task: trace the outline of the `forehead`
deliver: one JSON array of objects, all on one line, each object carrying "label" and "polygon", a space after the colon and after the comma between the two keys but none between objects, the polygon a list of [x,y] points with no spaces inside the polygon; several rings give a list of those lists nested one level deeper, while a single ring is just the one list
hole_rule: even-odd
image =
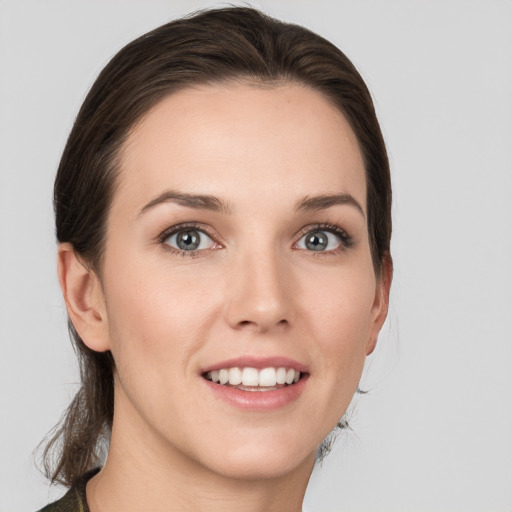
[{"label": "forehead", "polygon": [[188,192],[230,196],[232,202],[249,200],[259,194],[263,200],[279,192],[282,201],[314,193],[351,193],[365,206],[366,189],[363,160],[356,137],[342,113],[321,94],[297,83],[270,87],[236,84],[221,84],[187,89],[167,96],[148,112],[132,130],[122,148],[119,187],[114,198],[114,205],[129,198],[131,202],[143,202],[152,196],[170,188]]}]

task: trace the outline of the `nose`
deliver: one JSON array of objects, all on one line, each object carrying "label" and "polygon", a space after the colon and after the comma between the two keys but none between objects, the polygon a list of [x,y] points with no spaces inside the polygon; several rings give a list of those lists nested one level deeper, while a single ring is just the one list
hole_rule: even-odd
[{"label": "nose", "polygon": [[287,327],[293,320],[293,284],[292,273],[285,261],[280,261],[276,254],[264,254],[260,253],[243,256],[230,270],[229,296],[226,306],[227,323],[233,328],[239,330],[247,330],[261,333],[269,331],[277,327]]}]

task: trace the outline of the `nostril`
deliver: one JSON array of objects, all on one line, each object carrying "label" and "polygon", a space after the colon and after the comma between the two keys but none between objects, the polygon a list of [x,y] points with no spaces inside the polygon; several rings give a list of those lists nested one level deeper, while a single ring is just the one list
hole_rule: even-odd
[{"label": "nostril", "polygon": [[[249,330],[254,330],[258,332],[264,332],[272,327],[272,323],[263,321],[241,320],[236,324],[236,328],[244,330],[248,329]],[[287,319],[282,319],[275,323],[274,326],[286,327],[289,323]]]}]

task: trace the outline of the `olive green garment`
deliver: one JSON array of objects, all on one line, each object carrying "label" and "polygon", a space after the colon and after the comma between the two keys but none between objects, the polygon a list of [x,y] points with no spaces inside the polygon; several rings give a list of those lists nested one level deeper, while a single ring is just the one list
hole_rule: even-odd
[{"label": "olive green garment", "polygon": [[62,498],[42,508],[39,512],[89,512],[89,510],[86,499],[86,485],[89,479],[99,471],[99,467],[84,474],[69,490]]}]

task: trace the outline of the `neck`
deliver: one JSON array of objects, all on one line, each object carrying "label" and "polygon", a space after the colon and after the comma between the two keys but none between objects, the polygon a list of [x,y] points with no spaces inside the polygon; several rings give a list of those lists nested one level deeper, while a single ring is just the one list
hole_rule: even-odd
[{"label": "neck", "polygon": [[120,510],[127,512],[146,510],[157,512],[184,511],[203,512],[219,509],[226,512],[243,510],[247,512],[300,512],[306,488],[314,463],[314,452],[289,473],[269,477],[235,478],[231,475],[218,474],[167,443],[156,435],[143,435],[135,429],[127,432],[126,425],[135,425],[120,418],[113,426],[109,455],[104,467],[87,485],[87,500],[91,512],[112,512]]}]

